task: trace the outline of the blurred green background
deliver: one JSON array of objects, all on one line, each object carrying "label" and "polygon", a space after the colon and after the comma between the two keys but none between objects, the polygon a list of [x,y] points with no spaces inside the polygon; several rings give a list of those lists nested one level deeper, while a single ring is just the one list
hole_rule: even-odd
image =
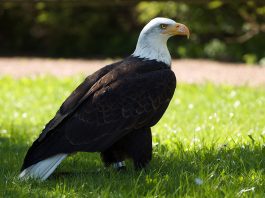
[{"label": "blurred green background", "polygon": [[138,35],[143,26],[151,19],[158,16],[168,17],[185,24],[190,28],[192,34],[190,42],[187,42],[185,38],[173,39],[169,43],[169,47],[173,58],[207,58],[224,61],[227,61],[265,64],[265,5],[264,1],[205,1],[187,1],[188,3],[169,1],[147,1],[149,2],[135,1],[109,0],[105,2],[101,0],[97,1],[64,1],[48,2],[18,1],[16,2],[8,1],[0,3],[0,56],[33,56],[66,57],[98,58],[109,57],[117,58],[131,54],[135,47]]}]

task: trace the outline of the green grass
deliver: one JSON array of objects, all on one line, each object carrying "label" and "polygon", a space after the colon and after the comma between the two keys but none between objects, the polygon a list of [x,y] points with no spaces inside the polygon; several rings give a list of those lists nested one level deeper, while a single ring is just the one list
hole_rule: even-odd
[{"label": "green grass", "polygon": [[46,122],[53,116],[62,102],[78,84],[82,80],[81,76],[61,79],[53,77],[24,78],[17,80],[6,77],[0,78],[0,197],[128,197],[143,196],[152,197],[156,196],[163,197],[234,197],[238,196],[249,197],[265,197],[265,171],[265,88],[258,88],[223,86],[216,86],[209,83],[202,85],[193,85],[179,84],[169,108],[163,118],[153,129],[153,159],[146,171],[134,171],[131,162],[126,162],[130,165],[126,172],[116,172],[111,169],[104,169],[98,154],[82,153],[71,156],[60,165],[53,176],[43,183],[34,180],[23,182],[17,179],[20,167],[27,149],[38,135]]}]

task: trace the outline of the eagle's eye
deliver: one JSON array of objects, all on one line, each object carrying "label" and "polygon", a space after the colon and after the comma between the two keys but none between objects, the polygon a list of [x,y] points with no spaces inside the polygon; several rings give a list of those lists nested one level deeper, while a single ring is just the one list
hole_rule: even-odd
[{"label": "eagle's eye", "polygon": [[166,29],[167,27],[167,25],[165,24],[161,24],[160,27],[162,29]]}]

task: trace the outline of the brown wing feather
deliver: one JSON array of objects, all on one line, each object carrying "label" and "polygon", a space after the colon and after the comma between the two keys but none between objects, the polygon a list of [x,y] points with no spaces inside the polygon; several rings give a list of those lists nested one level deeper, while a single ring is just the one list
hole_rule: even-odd
[{"label": "brown wing feather", "polygon": [[44,129],[40,135],[38,139],[38,141],[42,141],[44,137],[45,137],[47,133],[56,127],[70,114],[88,97],[90,92],[89,91],[94,84],[101,78],[116,66],[119,62],[114,64],[108,65],[89,76],[77,87],[63,103],[53,119],[49,122],[46,125]]},{"label": "brown wing feather", "polygon": [[[173,71],[166,69],[168,70],[161,70],[148,73],[131,75],[127,77],[117,80],[99,89],[84,103],[80,106],[69,120],[65,124],[64,130],[67,140],[73,145],[83,145],[84,151],[98,151],[103,150],[134,129],[144,127],[142,126],[149,127],[157,123],[166,109],[174,92],[176,80]],[[160,114],[160,116],[155,115]]]}]

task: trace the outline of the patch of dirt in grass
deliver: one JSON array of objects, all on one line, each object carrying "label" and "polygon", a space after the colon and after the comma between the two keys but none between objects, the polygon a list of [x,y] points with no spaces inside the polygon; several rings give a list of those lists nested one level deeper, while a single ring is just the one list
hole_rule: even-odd
[{"label": "patch of dirt in grass", "polygon": [[[245,85],[254,86],[265,85],[265,67],[255,66],[257,65],[251,65],[228,63],[224,63],[215,61],[187,59],[180,60],[173,60],[172,67],[177,77],[178,82],[193,83],[197,83],[212,82],[216,84]],[[94,72],[100,68],[115,61],[110,59],[102,60],[69,59],[60,59],[38,58],[21,58],[18,57],[14,58],[0,58],[0,76],[9,75],[15,77],[33,76],[46,74],[53,75],[60,77],[78,74],[88,75]]]}]

